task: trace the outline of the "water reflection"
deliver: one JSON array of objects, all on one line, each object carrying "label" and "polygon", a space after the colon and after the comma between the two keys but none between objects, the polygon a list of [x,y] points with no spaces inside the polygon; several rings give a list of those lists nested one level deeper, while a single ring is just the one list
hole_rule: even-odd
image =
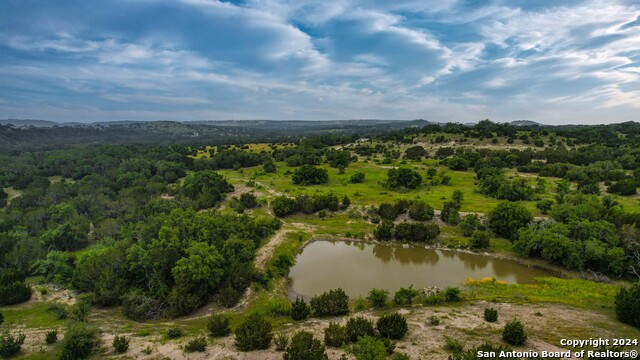
[{"label": "water reflection", "polygon": [[452,251],[427,249],[418,247],[403,248],[402,246],[362,243],[364,242],[340,242],[318,241],[307,246],[297,259],[288,276],[292,279],[292,291],[309,297],[340,286],[352,297],[365,296],[371,288],[384,288],[393,292],[402,287],[406,287],[413,284],[416,288],[434,286],[444,288],[448,286],[459,286],[468,277],[476,278],[491,277],[513,283],[524,283],[531,282],[535,276],[549,276],[543,270],[533,269],[509,260],[499,259],[481,255]]},{"label": "water reflection", "polygon": [[384,263],[386,263],[392,260],[393,258],[393,248],[389,246],[382,245],[376,244],[373,248],[373,255]]}]

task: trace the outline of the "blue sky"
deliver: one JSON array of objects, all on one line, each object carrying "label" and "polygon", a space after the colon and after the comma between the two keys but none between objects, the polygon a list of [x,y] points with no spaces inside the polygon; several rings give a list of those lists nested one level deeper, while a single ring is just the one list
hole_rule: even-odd
[{"label": "blue sky", "polygon": [[333,0],[311,1],[275,0],[218,1],[206,0],[90,0],[5,0],[0,3],[0,118],[25,118],[61,121],[251,119],[425,119],[439,121],[471,122],[486,118],[498,121],[529,119],[551,124],[574,123],[609,123],[640,119],[640,1],[603,0],[492,0],[413,0],[401,1]]}]

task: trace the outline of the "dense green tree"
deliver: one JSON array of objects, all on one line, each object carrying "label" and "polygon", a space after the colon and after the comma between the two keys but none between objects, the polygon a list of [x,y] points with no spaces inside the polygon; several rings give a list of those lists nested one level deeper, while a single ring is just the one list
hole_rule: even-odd
[{"label": "dense green tree", "polygon": [[272,201],[271,205],[273,209],[274,213],[277,217],[284,217],[298,212],[298,204],[295,199],[284,196],[276,196]]},{"label": "dense green tree", "polygon": [[615,300],[616,315],[620,321],[631,325],[640,328],[640,281],[636,281],[632,286],[625,288],[621,288],[617,294]]},{"label": "dense green tree", "polygon": [[430,243],[434,241],[440,233],[440,228],[434,223],[430,222],[426,223],[410,222],[403,222],[395,226],[393,234],[394,238],[403,242],[413,242]]},{"label": "dense green tree", "polygon": [[8,195],[2,187],[0,187],[0,208],[2,208],[6,206],[8,201]]},{"label": "dense green tree", "polygon": [[302,186],[310,185],[323,184],[328,182],[328,173],[326,169],[318,168],[314,166],[310,165],[303,165],[295,170],[292,176],[293,183],[297,185],[304,185]]},{"label": "dense green tree", "polygon": [[183,190],[186,196],[197,201],[197,208],[207,208],[213,206],[224,198],[226,193],[232,192],[234,189],[232,185],[228,183],[226,179],[215,171],[205,170],[201,171],[195,172],[186,177],[183,183]]},{"label": "dense green tree", "polygon": [[418,201],[413,201],[408,210],[409,217],[413,220],[418,221],[429,221],[433,219],[434,215],[434,209],[425,202],[420,200],[416,200]]},{"label": "dense green tree", "polygon": [[477,214],[469,214],[463,217],[460,223],[460,227],[464,236],[472,236],[473,232],[478,229],[482,227],[481,220]]},{"label": "dense green tree", "polygon": [[393,238],[395,225],[394,225],[393,221],[387,220],[383,220],[376,228],[374,231],[374,235],[376,239],[384,241],[386,240],[390,240]]},{"label": "dense green tree", "polygon": [[608,187],[607,192],[614,194],[625,196],[635,195],[638,184],[636,180],[629,179],[625,179],[617,182]]},{"label": "dense green tree", "polygon": [[388,171],[387,176],[386,186],[393,189],[404,188],[411,189],[415,189],[419,187],[422,181],[421,175],[415,171],[409,168],[402,167],[400,168],[393,168]]},{"label": "dense green tree", "polygon": [[488,232],[486,231],[475,230],[472,234],[470,242],[470,247],[473,249],[488,249],[490,246],[490,237]]},{"label": "dense green tree", "polygon": [[405,155],[403,156],[407,159],[416,160],[421,160],[422,158],[423,157],[428,156],[428,151],[424,149],[424,147],[418,145],[407,148],[405,151]]},{"label": "dense green tree", "polygon": [[490,211],[487,223],[490,229],[499,236],[512,240],[514,239],[519,229],[528,225],[533,219],[533,217],[529,211],[520,204],[507,202],[501,202],[491,211]]}]

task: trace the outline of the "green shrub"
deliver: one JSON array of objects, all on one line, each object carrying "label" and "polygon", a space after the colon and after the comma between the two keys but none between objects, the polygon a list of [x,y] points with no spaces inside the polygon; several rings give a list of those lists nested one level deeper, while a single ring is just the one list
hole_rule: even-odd
[{"label": "green shrub", "polygon": [[58,334],[56,330],[52,330],[47,332],[45,338],[45,342],[48,344],[53,344],[57,342],[57,336]]},{"label": "green shrub", "polygon": [[207,345],[207,341],[205,337],[203,336],[199,336],[201,337],[194,338],[187,342],[183,347],[184,352],[188,353],[199,352],[204,352],[206,349]]},{"label": "green shrub", "polygon": [[376,336],[374,325],[372,321],[360,316],[349,319],[346,324],[346,328],[348,337],[350,342],[356,342],[359,337],[366,336]]},{"label": "green shrub", "polygon": [[412,304],[414,298],[418,296],[419,292],[413,289],[412,285],[408,288],[400,288],[394,295],[394,304],[399,305],[408,305]]},{"label": "green shrub", "polygon": [[305,303],[304,299],[297,297],[295,301],[291,305],[291,318],[295,321],[299,321],[307,319],[310,313],[310,309],[309,305]]},{"label": "green shrub", "polygon": [[498,318],[498,312],[496,309],[492,308],[486,308],[484,311],[484,319],[488,322],[497,322]]},{"label": "green shrub", "polygon": [[14,337],[6,328],[0,335],[0,356],[8,358],[13,356],[19,353],[23,344],[24,344],[25,336],[24,334],[20,333]]},{"label": "green shrub", "polygon": [[178,338],[182,336],[182,330],[179,328],[171,328],[167,330],[167,336],[169,339],[173,339]]},{"label": "green shrub", "polygon": [[214,337],[223,337],[229,335],[231,331],[229,325],[229,319],[227,316],[220,314],[212,314],[209,319],[207,323],[207,327],[210,334]]},{"label": "green shrub", "polygon": [[4,284],[0,283],[0,306],[12,305],[27,301],[31,298],[32,294],[32,290],[30,286],[26,284],[22,281],[16,281]]},{"label": "green shrub", "polygon": [[382,289],[371,289],[369,292],[367,299],[373,307],[378,308],[382,308],[386,306],[387,304],[388,297],[389,293],[389,291]]},{"label": "green shrub", "polygon": [[346,327],[342,326],[337,323],[331,321],[328,326],[324,331],[324,341],[325,345],[332,347],[340,347],[345,344],[349,343],[349,338]]},{"label": "green shrub", "polygon": [[520,321],[516,320],[512,320],[505,325],[502,336],[503,340],[507,343],[511,345],[515,345],[517,346],[522,345],[526,342],[527,338],[523,325]]},{"label": "green shrub", "polygon": [[445,336],[446,343],[444,347],[447,351],[455,353],[458,353],[463,351],[463,345],[456,339],[452,338],[448,336]]},{"label": "green shrub", "polygon": [[460,296],[461,292],[459,288],[455,287],[447,287],[445,291],[445,297],[446,301],[451,302],[457,302],[461,301],[461,297]]},{"label": "green shrub", "polygon": [[374,235],[376,239],[381,240],[391,240],[393,237],[394,230],[395,226],[393,222],[394,221],[387,220],[383,220],[376,228],[374,231]]},{"label": "green shrub", "polygon": [[293,336],[289,345],[283,355],[283,360],[327,360],[328,358],[325,349],[325,347],[319,340],[315,339],[311,333],[306,331],[299,331]]},{"label": "green shrub", "polygon": [[66,329],[62,345],[62,351],[60,357],[61,360],[81,359],[89,357],[93,350],[98,344],[97,330],[95,328],[88,325],[85,323],[80,322],[72,324]]},{"label": "green shrub", "polygon": [[117,353],[124,353],[128,350],[129,346],[129,339],[125,336],[115,336],[112,344]]},{"label": "green shrub", "polygon": [[617,318],[622,322],[640,328],[640,280],[628,288],[621,288],[615,298],[615,307]]},{"label": "green shrub", "polygon": [[250,351],[254,350],[267,349],[270,345],[273,336],[271,323],[260,314],[250,314],[245,320],[235,331],[235,346],[241,351]]},{"label": "green shrub", "polygon": [[[480,352],[493,352],[499,355],[502,351],[509,352],[513,350],[505,345],[496,345],[489,343],[485,343],[485,344],[475,347],[466,351],[450,355],[448,359],[451,360],[472,360],[483,359],[477,355]],[[507,359],[514,359],[516,358],[510,357],[504,357]]]},{"label": "green shrub", "polygon": [[388,338],[383,338],[381,339],[385,347],[385,349],[388,355],[394,354],[393,353],[396,347],[395,343],[390,339]]},{"label": "green shrub", "polygon": [[365,180],[365,173],[360,171],[355,172],[350,178],[350,182],[353,183],[363,183]]},{"label": "green shrub", "polygon": [[489,232],[485,231],[476,230],[472,232],[470,243],[470,247],[473,249],[488,249],[490,246],[490,237]]},{"label": "green shrub", "polygon": [[288,337],[284,334],[282,333],[278,333],[274,338],[274,343],[277,351],[283,351],[287,348],[289,341]]},{"label": "green shrub", "polygon": [[440,324],[440,320],[437,316],[433,315],[429,317],[429,324],[432,326],[436,326]]},{"label": "green shrub", "polygon": [[401,315],[397,313],[392,313],[394,314],[384,315],[378,319],[376,325],[377,329],[382,337],[398,340],[403,338],[408,330],[406,318]]},{"label": "green shrub", "polygon": [[413,220],[418,221],[428,221],[434,219],[434,209],[429,205],[423,201],[418,201],[413,202],[409,207],[408,212],[409,217]]},{"label": "green shrub", "polygon": [[359,338],[357,343],[352,346],[351,351],[355,356],[357,360],[381,360],[386,359],[388,355],[387,350],[383,341],[370,336],[366,336]]},{"label": "green shrub", "polygon": [[1,326],[3,322],[4,324],[4,317],[3,313],[0,312],[0,324]]},{"label": "green shrub", "polygon": [[315,316],[338,316],[347,314],[349,310],[348,303],[349,299],[345,292],[342,289],[338,288],[314,297],[311,299],[310,304]]}]

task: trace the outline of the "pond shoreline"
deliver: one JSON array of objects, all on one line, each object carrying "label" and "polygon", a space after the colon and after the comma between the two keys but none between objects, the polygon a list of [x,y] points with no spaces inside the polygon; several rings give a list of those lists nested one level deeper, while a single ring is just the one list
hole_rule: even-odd
[{"label": "pond shoreline", "polygon": [[305,241],[298,249],[297,254],[299,254],[309,245],[317,241],[344,242],[359,242],[367,244],[373,244],[389,246],[396,246],[422,248],[434,250],[442,250],[458,252],[468,254],[490,257],[496,259],[513,261],[521,265],[535,269],[547,271],[555,277],[562,278],[580,278],[577,274],[561,268],[543,262],[543,260],[522,258],[511,254],[487,252],[477,252],[467,249],[454,248],[437,244],[431,245],[425,245],[417,243],[403,243],[391,241],[381,241],[370,238],[361,239],[348,237],[330,235],[314,236],[310,239]]},{"label": "pond shoreline", "polygon": [[[451,266],[450,260],[427,271],[444,271],[440,275],[456,273],[460,276],[460,285],[450,285],[442,282],[443,277],[439,277],[434,284],[440,287],[453,286],[463,286],[464,279],[471,278],[483,278],[492,277],[510,282],[519,283],[523,281],[526,283],[534,283],[536,277],[576,278],[577,276],[564,272],[533,260],[517,258],[505,254],[484,252],[476,252],[466,249],[451,248],[439,245],[429,245],[412,243],[406,244],[396,242],[380,241],[369,238],[361,239],[340,236],[322,235],[316,235],[300,244],[297,252],[295,265],[293,265],[285,276],[288,289],[288,297],[291,299],[301,296],[307,300],[311,297],[302,294],[308,294],[310,290],[304,290],[297,285],[294,285],[294,281],[304,281],[299,284],[319,284],[324,283],[325,290],[329,289],[326,279],[319,276],[309,269],[309,259],[316,258],[311,264],[317,264],[312,266],[318,267],[318,259],[327,259],[325,266],[329,269],[342,268],[342,274],[348,274],[350,273],[357,274],[361,273],[360,269],[367,269],[371,266],[371,271],[375,272],[378,266],[374,264],[369,264],[362,262],[362,258],[354,257],[359,264],[360,268],[348,269],[343,264],[351,261],[353,254],[348,257],[343,257],[344,251],[335,252],[335,250],[327,251],[324,245],[318,247],[319,253],[313,251],[306,255],[300,258],[308,246],[320,242],[355,246],[366,252],[372,249],[365,250],[364,245],[375,246],[383,246],[393,253],[400,251],[405,254],[403,257],[405,259],[393,257],[393,262],[398,260],[402,263],[421,260],[407,260],[406,254],[410,253],[420,259],[423,253],[428,254],[432,252],[446,258],[452,259],[451,256],[466,263],[465,268],[471,265],[467,262],[472,260],[472,264],[477,261],[487,261],[496,265],[500,263],[503,270],[504,266],[518,268],[521,274],[529,273],[529,280],[515,280],[513,277],[515,273],[509,275],[489,272],[482,270],[484,266],[480,264],[479,272],[472,270],[470,275],[469,270],[460,274],[456,267],[447,270],[446,266]],[[356,288],[369,285],[378,286],[371,284],[370,280],[366,278],[358,279],[356,274],[356,278],[352,280]],[[415,276],[412,283],[420,287],[423,285],[422,280],[416,280]],[[325,276],[333,277],[338,275],[331,275],[331,271],[324,271]],[[391,269],[398,270],[393,268],[386,268],[384,275]],[[380,286],[385,287],[384,280],[381,280]],[[341,284],[334,287],[345,287],[344,283]],[[529,272],[526,269],[536,270]],[[445,267],[438,270],[441,265]],[[427,280],[428,283],[434,280]],[[415,253],[410,250],[415,249]],[[383,261],[386,263],[390,260]],[[360,292],[362,296],[362,288]],[[402,278],[404,277],[396,274]]]}]

